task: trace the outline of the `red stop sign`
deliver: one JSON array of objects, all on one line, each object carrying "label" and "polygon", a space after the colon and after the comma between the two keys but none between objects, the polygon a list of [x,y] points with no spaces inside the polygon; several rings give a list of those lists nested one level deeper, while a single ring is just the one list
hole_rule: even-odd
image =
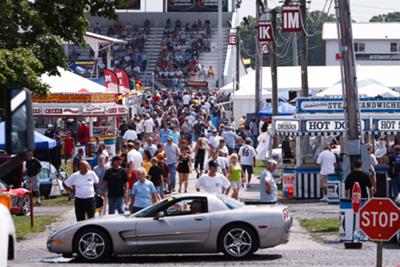
[{"label": "red stop sign", "polygon": [[387,198],[371,198],[360,210],[360,227],[363,232],[372,240],[379,241],[387,241],[391,239],[397,232],[400,228],[400,210],[391,199]]}]

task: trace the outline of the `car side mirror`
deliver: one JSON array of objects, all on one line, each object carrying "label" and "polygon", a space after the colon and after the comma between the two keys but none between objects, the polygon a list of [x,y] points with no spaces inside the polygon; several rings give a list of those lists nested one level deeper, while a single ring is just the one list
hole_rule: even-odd
[{"label": "car side mirror", "polygon": [[5,129],[6,151],[10,154],[22,154],[34,150],[33,131],[32,104],[32,98],[31,93],[28,89],[22,88],[24,89],[16,89],[6,90],[6,99],[10,100],[6,102],[6,118]]},{"label": "car side mirror", "polygon": [[163,211],[159,211],[154,217],[153,219],[156,220],[162,220],[164,217],[164,212]]}]

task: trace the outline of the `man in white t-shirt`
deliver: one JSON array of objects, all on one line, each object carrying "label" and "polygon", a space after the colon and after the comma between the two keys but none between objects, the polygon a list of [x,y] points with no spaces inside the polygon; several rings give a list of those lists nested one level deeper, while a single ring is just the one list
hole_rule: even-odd
[{"label": "man in white t-shirt", "polygon": [[137,140],[138,137],[136,131],[134,130],[132,125],[128,125],[128,131],[127,129],[123,136],[123,139],[129,141],[133,141]]},{"label": "man in white t-shirt", "polygon": [[205,171],[208,172],[209,170],[208,163],[212,161],[214,161],[218,164],[217,171],[217,172],[222,174],[227,177],[229,165],[229,160],[225,157],[223,157],[219,156],[219,151],[216,149],[214,149],[210,151],[210,158],[205,167]]},{"label": "man in white t-shirt", "polygon": [[251,138],[247,137],[245,141],[245,144],[240,148],[238,152],[238,156],[240,157],[240,162],[242,169],[242,175],[245,176],[247,171],[248,176],[247,185],[248,188],[250,185],[250,183],[253,172],[253,166],[255,166],[255,158],[257,154],[254,148],[251,146],[252,142]]},{"label": "man in white t-shirt", "polygon": [[323,190],[323,196],[320,201],[327,201],[327,194],[328,182],[327,184],[328,179],[327,178],[329,174],[334,174],[335,172],[336,157],[334,153],[331,150],[329,145],[328,145],[324,147],[324,149],[319,155],[316,163],[320,165],[320,176],[321,186]]},{"label": "man in white t-shirt", "polygon": [[146,139],[152,135],[154,126],[154,122],[152,118],[148,115],[147,114],[146,120],[144,122],[144,131],[145,137],[144,135],[145,139]]},{"label": "man in white t-shirt", "polygon": [[216,161],[212,160],[208,162],[209,171],[208,175],[204,175],[199,178],[196,182],[195,186],[197,191],[200,191],[200,189],[204,190],[205,192],[217,194],[226,194],[228,193],[227,189],[230,187],[230,183],[228,179],[223,175],[217,172],[218,164]]},{"label": "man in white t-shirt", "polygon": [[209,146],[214,149],[216,149],[219,145],[219,141],[221,138],[218,134],[217,128],[216,130],[215,127],[212,131],[212,135],[209,137],[208,142]]},{"label": "man in white t-shirt", "polygon": [[94,186],[100,181],[95,172],[90,170],[90,166],[87,161],[81,160],[79,166],[79,170],[71,175],[68,179],[64,181],[64,185],[68,191],[74,192],[75,196],[75,213],[77,221],[81,221],[86,219],[93,218],[95,214],[96,205],[94,195],[95,197],[95,191]]},{"label": "man in white t-shirt", "polygon": [[128,144],[128,148],[127,159],[128,167],[129,171],[138,171],[142,166],[143,159],[141,153],[135,149],[135,145],[133,143],[129,142]]},{"label": "man in white t-shirt", "polygon": [[187,93],[185,93],[182,98],[183,105],[185,106],[189,106],[191,99],[190,95]]}]

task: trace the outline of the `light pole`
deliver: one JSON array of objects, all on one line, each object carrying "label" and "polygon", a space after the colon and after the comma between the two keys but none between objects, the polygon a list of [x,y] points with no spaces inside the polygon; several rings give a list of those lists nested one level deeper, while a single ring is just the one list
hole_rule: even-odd
[{"label": "light pole", "polygon": [[222,86],[222,41],[222,8],[223,0],[218,0],[218,68],[217,72],[218,78],[217,77],[218,88],[219,90]]}]

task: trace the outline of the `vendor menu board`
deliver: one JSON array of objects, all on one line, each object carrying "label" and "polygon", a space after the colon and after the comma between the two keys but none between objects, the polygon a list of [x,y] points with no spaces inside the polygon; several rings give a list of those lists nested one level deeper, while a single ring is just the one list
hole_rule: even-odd
[{"label": "vendor menu board", "polygon": [[[168,12],[217,12],[218,10],[218,0],[168,0]],[[223,12],[227,12],[228,10],[228,0],[222,0],[222,8]]]},{"label": "vendor menu board", "polygon": [[[308,97],[306,98],[298,98],[296,102],[296,113],[344,113],[344,104],[342,98],[320,98]],[[400,112],[400,98],[360,98],[359,103],[361,113],[387,113]]]},{"label": "vendor menu board", "polygon": [[59,93],[61,94],[51,94],[49,95],[45,98],[33,97],[33,102],[36,103],[115,103],[115,94],[104,94],[106,93],[98,94],[63,94]]}]

